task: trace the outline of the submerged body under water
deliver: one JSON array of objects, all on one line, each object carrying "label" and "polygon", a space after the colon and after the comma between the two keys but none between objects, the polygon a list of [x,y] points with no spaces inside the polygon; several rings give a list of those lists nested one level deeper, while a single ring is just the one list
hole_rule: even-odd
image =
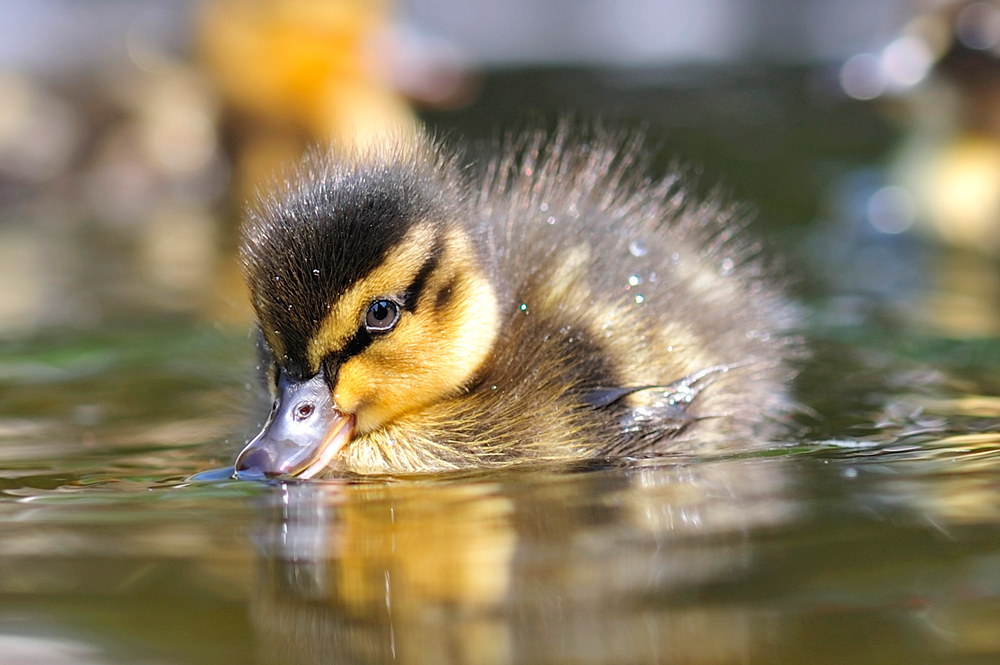
[{"label": "submerged body under water", "polygon": [[800,392],[807,406],[799,433],[753,454],[706,457],[671,456],[649,466],[560,467],[392,478],[345,478],[299,482],[190,481],[193,473],[226,466],[254,423],[233,405],[248,402],[249,344],[245,335],[162,330],[94,337],[73,347],[41,341],[9,351],[0,362],[0,391],[6,410],[0,422],[0,663],[308,663],[349,662],[474,663],[983,662],[1000,658],[1000,434],[993,425],[998,414],[994,340],[958,341],[870,327],[819,332],[816,357],[802,374]]}]

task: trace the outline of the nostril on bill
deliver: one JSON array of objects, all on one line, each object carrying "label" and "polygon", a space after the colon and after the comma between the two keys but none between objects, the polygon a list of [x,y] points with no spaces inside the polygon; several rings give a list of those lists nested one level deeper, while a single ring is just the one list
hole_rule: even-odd
[{"label": "nostril on bill", "polygon": [[298,404],[294,410],[294,416],[295,420],[300,422],[306,420],[314,413],[315,407],[311,402],[305,402],[305,401]]}]

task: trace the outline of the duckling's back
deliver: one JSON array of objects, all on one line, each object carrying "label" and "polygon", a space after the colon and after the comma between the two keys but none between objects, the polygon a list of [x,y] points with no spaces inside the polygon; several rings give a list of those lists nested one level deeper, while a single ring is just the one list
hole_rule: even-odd
[{"label": "duckling's back", "polygon": [[679,178],[672,175],[658,181],[646,180],[640,142],[636,137],[593,136],[575,141],[564,131],[552,141],[539,134],[512,143],[484,174],[474,202],[500,296],[503,333],[481,385],[507,382],[511,410],[547,400],[572,402],[580,420],[555,421],[555,428],[581,425],[580,439],[599,438],[598,454],[640,456],[668,451],[704,452],[760,446],[790,409],[789,384],[803,350],[792,332],[797,323],[796,308],[788,301],[760,256],[760,247],[744,237],[745,213],[716,199],[692,200]]}]

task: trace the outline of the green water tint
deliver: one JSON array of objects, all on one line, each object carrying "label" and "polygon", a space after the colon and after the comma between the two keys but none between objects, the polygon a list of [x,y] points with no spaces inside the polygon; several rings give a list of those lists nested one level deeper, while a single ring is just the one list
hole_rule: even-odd
[{"label": "green water tint", "polygon": [[313,663],[346,662],[487,663],[842,663],[984,662],[1000,658],[1000,439],[994,428],[991,373],[996,340],[965,342],[858,327],[817,335],[817,357],[804,373],[800,391],[815,411],[801,414],[802,434],[764,453],[711,459],[674,458],[646,468],[551,469],[432,477],[266,484],[226,480],[190,482],[190,475],[229,464],[257,416],[249,340],[244,333],[183,327],[6,345],[0,364],[0,651],[55,663]]},{"label": "green water tint", "polygon": [[[469,473],[437,477],[272,484],[189,478],[228,465],[268,411],[254,384],[252,344],[246,330],[206,329],[190,321],[150,323],[146,309],[124,309],[108,293],[120,280],[102,273],[82,288],[115,314],[105,330],[0,343],[0,662],[68,664],[421,663],[974,663],[1000,660],[1000,435],[993,432],[1000,409],[1000,340],[962,341],[867,323],[811,327],[814,355],[797,388],[807,408],[787,440],[764,452],[711,459],[671,458],[657,466]],[[672,87],[652,89],[616,74],[565,71],[499,73],[465,111],[429,114],[431,125],[485,138],[524,122],[524,108],[553,108],[548,123],[569,107],[589,116],[642,120],[653,140],[656,173],[680,158],[701,192],[717,186],[760,207],[755,232],[775,231],[779,245],[796,245],[794,227],[828,215],[843,222],[844,211],[824,209],[832,180],[880,160],[894,146],[897,130],[869,106],[809,103],[808,75],[772,75],[755,68],[715,85],[699,71]],[[830,266],[806,254],[804,272],[854,276],[824,236],[818,243]],[[925,280],[933,273],[905,244],[892,244]],[[106,247],[79,260],[87,266],[105,260]],[[873,285],[894,299],[896,285]]]}]

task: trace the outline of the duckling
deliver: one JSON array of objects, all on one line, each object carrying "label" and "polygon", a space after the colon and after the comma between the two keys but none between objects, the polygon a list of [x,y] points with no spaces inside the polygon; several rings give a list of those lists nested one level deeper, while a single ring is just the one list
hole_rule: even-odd
[{"label": "duckling", "polygon": [[498,156],[478,170],[464,166],[462,153],[434,141],[388,141],[375,147],[313,154],[253,206],[243,227],[241,261],[259,326],[264,367],[275,402],[262,431],[246,445],[234,464],[237,477],[288,476],[307,478],[334,473],[392,474],[600,459],[643,458],[677,452],[700,454],[759,446],[761,427],[782,417],[791,408],[787,390],[801,345],[792,332],[797,319],[794,307],[768,274],[758,246],[742,238],[745,214],[715,198],[693,201],[680,178],[647,179],[641,138],[596,131],[578,136],[564,126],[551,137],[539,132],[506,141]]}]

